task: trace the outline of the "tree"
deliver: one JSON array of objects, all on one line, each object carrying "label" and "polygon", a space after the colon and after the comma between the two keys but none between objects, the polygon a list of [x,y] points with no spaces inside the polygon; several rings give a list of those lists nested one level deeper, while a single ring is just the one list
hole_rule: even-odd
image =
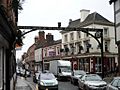
[{"label": "tree", "polygon": [[13,0],[12,3],[12,5],[11,5],[15,13],[16,19],[16,23],[18,20],[18,11],[24,10],[23,9],[22,4],[23,4],[25,0]]}]

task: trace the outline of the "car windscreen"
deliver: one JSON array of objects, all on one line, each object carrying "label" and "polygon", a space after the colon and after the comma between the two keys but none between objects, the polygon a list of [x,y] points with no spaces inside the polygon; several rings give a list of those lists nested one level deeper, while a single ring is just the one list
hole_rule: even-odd
[{"label": "car windscreen", "polygon": [[74,75],[84,75],[87,74],[83,71],[74,71]]},{"label": "car windscreen", "polygon": [[87,75],[85,78],[86,81],[101,81],[102,79],[100,76],[96,75]]},{"label": "car windscreen", "polygon": [[60,68],[62,72],[71,72],[71,70],[70,66],[65,66],[63,67],[58,67]]},{"label": "car windscreen", "polygon": [[41,74],[40,77],[41,80],[50,80],[55,79],[55,76],[53,74],[45,73],[46,74]]}]

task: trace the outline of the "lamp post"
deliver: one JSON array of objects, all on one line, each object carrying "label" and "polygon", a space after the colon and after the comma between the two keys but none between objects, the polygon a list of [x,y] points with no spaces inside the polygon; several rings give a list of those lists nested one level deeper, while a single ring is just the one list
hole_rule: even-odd
[{"label": "lamp post", "polygon": [[102,67],[102,78],[104,78],[104,60],[103,47],[103,30],[101,30],[101,55]]},{"label": "lamp post", "polygon": [[72,68],[71,66],[72,73],[74,68],[73,65],[74,56],[73,58],[74,54],[74,46],[72,44],[71,49],[71,56],[72,54],[71,62]]},{"label": "lamp post", "polygon": [[104,78],[104,60],[103,47],[103,29],[101,29],[101,30],[96,32],[95,35],[96,38],[101,38],[101,42],[98,42],[100,46],[101,52],[101,60],[102,68],[101,66],[102,72],[102,78]]}]

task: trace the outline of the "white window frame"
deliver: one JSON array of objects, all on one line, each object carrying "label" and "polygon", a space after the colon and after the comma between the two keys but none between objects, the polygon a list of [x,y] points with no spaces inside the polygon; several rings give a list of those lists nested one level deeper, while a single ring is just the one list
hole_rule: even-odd
[{"label": "white window frame", "polygon": [[74,33],[72,33],[74,32],[70,33],[70,41],[73,41],[74,39]]},{"label": "white window frame", "polygon": [[77,33],[78,39],[82,38],[81,37],[81,32],[79,30]]},{"label": "white window frame", "polygon": [[108,28],[104,28],[104,36],[107,37],[108,37],[109,33],[108,35],[109,31],[108,33]]},{"label": "white window frame", "polygon": [[67,42],[68,40],[68,35],[66,35],[68,34],[64,35],[64,42]]}]

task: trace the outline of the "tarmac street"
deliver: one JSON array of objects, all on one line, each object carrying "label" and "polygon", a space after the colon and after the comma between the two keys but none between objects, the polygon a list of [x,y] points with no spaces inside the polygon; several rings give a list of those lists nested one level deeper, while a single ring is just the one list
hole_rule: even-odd
[{"label": "tarmac street", "polygon": [[[38,88],[38,84],[34,83],[33,80],[32,75],[31,77],[27,77],[26,79],[23,77],[17,76],[16,90],[40,90]],[[78,86],[71,84],[70,81],[59,81],[58,84],[59,82],[58,89],[61,90],[78,90]],[[110,83],[110,82],[113,77],[107,77],[103,79],[108,83]]]}]

